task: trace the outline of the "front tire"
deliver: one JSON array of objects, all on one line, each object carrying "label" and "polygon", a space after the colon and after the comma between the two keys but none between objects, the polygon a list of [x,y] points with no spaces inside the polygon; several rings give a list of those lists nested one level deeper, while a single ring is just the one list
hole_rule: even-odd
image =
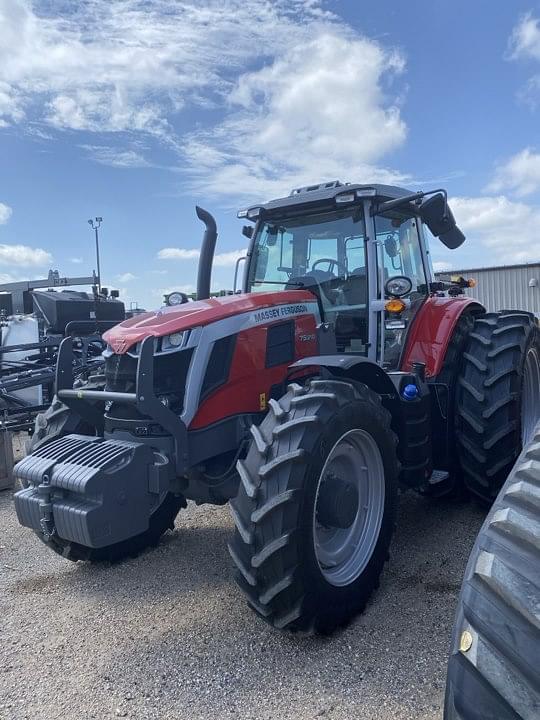
[{"label": "front tire", "polygon": [[236,530],[229,549],[237,570],[236,579],[256,613],[278,629],[329,633],[363,610],[370,596],[378,586],[394,527],[397,504],[397,480],[399,469],[396,453],[397,440],[390,428],[390,415],[382,406],[380,397],[365,385],[331,380],[315,380],[305,388],[294,384],[280,401],[271,401],[268,415],[260,426],[251,428],[254,440],[245,460],[237,463],[241,481],[238,497],[230,503]]},{"label": "front tire", "polygon": [[68,434],[73,434],[90,435],[94,434],[90,425],[83,420],[55,396],[52,403],[45,412],[37,414],[34,424],[34,431],[27,446],[27,454],[31,454],[43,446]]},{"label": "front tire", "polygon": [[488,313],[476,318],[465,348],[456,390],[456,439],[459,459],[464,481],[469,490],[486,503],[493,502],[522,448],[529,440],[540,417],[540,334],[537,321],[531,314],[517,311],[505,311],[498,313]]}]

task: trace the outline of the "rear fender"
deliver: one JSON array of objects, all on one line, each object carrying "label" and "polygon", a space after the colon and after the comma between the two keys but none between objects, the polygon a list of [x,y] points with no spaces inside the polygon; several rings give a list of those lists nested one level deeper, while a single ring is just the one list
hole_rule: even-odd
[{"label": "rear fender", "polygon": [[419,310],[409,331],[400,367],[401,371],[410,372],[413,368],[413,362],[419,362],[424,363],[426,376],[432,378],[437,376],[441,371],[451,339],[458,321],[464,312],[471,312],[475,314],[485,312],[484,307],[472,298],[461,296],[457,297],[429,297]]}]

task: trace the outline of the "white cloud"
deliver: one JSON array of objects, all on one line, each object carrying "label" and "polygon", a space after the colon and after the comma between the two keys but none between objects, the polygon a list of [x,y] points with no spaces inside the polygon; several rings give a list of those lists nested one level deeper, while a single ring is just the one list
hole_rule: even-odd
[{"label": "white cloud", "polygon": [[530,58],[540,61],[540,20],[534,17],[531,11],[521,16],[520,20],[512,32],[509,42],[509,58],[514,59]]},{"label": "white cloud", "polygon": [[167,247],[160,250],[157,255],[158,259],[165,260],[171,259],[178,260],[198,260],[200,253],[200,251],[196,249],[188,249]]},{"label": "white cloud", "polygon": [[82,264],[84,261],[82,257],[72,257],[71,259],[70,257],[70,262],[74,264]]},{"label": "white cloud", "polygon": [[[507,57],[510,60],[527,60],[540,61],[540,20],[530,12],[521,16],[509,39]],[[534,108],[538,105],[540,94],[540,74],[535,74],[530,77],[523,88],[519,89],[518,96],[520,100]]]},{"label": "white cloud", "polygon": [[9,205],[0,202],[0,224],[6,224],[9,220],[12,214],[12,209]]},{"label": "white cloud", "polygon": [[[390,82],[405,69],[402,55],[362,36],[325,8],[326,0],[207,0],[203,3],[162,0],[96,0],[86,3],[40,5],[39,12],[27,0],[0,0],[2,39],[0,46],[0,115],[4,123],[22,122],[26,116],[59,129],[122,133],[119,146],[89,144],[85,148],[96,162],[122,167],[143,167],[150,164],[145,154],[132,145],[134,136],[154,136],[174,150],[182,160],[180,171],[189,173],[189,189],[220,195],[275,196],[307,182],[343,177],[344,167],[350,180],[401,182],[404,176],[379,165],[384,156],[405,141],[406,127],[400,113],[399,91],[390,93]],[[191,105],[207,108],[222,114],[215,127],[202,127],[188,137],[179,137],[175,129],[179,112]]]},{"label": "white cloud", "polygon": [[0,244],[0,262],[8,265],[31,266],[43,266],[52,264],[52,257],[50,253],[40,248],[32,248],[28,246],[18,244],[14,245]]},{"label": "white cloud", "polygon": [[228,252],[221,253],[217,253],[214,257],[213,265],[216,267],[230,267],[235,265],[239,258],[246,256],[247,248],[242,249]]},{"label": "white cloud", "polygon": [[540,189],[540,154],[529,148],[525,149],[511,157],[508,161],[497,167],[493,181],[489,184],[487,190],[491,192],[499,192],[503,190],[510,190],[520,196],[528,195]]},{"label": "white cloud", "polygon": [[[194,249],[172,248],[162,248],[157,255],[158,259],[167,260],[198,260],[200,254],[200,250]],[[229,267],[234,266],[239,258],[246,255],[247,249],[242,249],[214,254],[213,267]]]},{"label": "white cloud", "polygon": [[482,197],[455,197],[449,201],[459,227],[464,231],[467,237],[466,249],[474,250],[476,257],[481,257],[484,265],[494,265],[500,263],[508,264],[532,261],[539,261],[540,251],[537,240],[538,228],[540,224],[540,209],[526,203],[512,201],[503,195]]},{"label": "white cloud", "polygon": [[108,146],[86,145],[79,146],[88,152],[92,160],[98,163],[109,166],[123,168],[134,168],[147,167],[151,164],[145,158],[142,153],[132,149],[121,149]]},{"label": "white cloud", "polygon": [[401,182],[404,176],[376,165],[384,155],[402,144],[407,136],[397,100],[387,97],[383,89],[385,84],[404,69],[404,59],[396,52],[387,51],[373,41],[348,34],[325,29],[304,42],[291,45],[284,54],[258,71],[242,74],[228,98],[233,111],[225,121],[208,131],[197,132],[189,138],[185,150],[196,186],[210,193],[222,195],[241,195],[264,198],[288,193],[291,188],[318,180],[337,179],[360,181]]},{"label": "white cloud", "polygon": [[49,132],[44,131],[39,124],[33,123],[27,123],[25,129],[25,134],[37,140],[50,141],[54,139],[53,135]]},{"label": "white cloud", "polygon": [[[1,80],[1,68],[0,70],[0,128],[22,121],[25,117],[25,113],[23,109],[23,102],[21,94],[17,89],[8,83]],[[2,18],[0,11],[0,23]],[[0,56],[1,58],[1,49]]]},{"label": "white cloud", "polygon": [[119,274],[116,278],[117,281],[121,283],[125,283],[130,282],[137,279],[137,276],[130,272],[126,272],[122,274]]},{"label": "white cloud", "polygon": [[518,100],[527,105],[533,110],[536,110],[540,101],[540,74],[537,74],[528,79],[525,85],[517,93]]},{"label": "white cloud", "polygon": [[208,0],[204,3],[194,3],[190,0],[152,0],[142,3],[137,0],[103,0],[67,5],[42,4],[37,12],[27,0],[0,0],[0,23],[2,27],[2,42],[0,46],[0,90],[6,95],[5,122],[20,121],[31,101],[38,101],[38,111],[54,127],[96,131],[140,130],[163,136],[169,133],[168,115],[177,112],[188,101],[210,105],[229,86],[231,74],[259,55],[272,53],[282,45],[286,46],[306,23],[332,23],[332,16],[320,12],[320,0]]}]

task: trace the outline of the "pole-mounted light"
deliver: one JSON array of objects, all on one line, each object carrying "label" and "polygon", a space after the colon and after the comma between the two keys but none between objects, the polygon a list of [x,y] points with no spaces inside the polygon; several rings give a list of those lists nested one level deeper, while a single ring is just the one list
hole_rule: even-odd
[{"label": "pole-mounted light", "polygon": [[96,256],[97,269],[98,289],[99,293],[101,293],[101,281],[100,262],[99,245],[99,241],[98,230],[103,220],[103,217],[96,217],[95,220],[89,219],[88,223],[95,232]]}]

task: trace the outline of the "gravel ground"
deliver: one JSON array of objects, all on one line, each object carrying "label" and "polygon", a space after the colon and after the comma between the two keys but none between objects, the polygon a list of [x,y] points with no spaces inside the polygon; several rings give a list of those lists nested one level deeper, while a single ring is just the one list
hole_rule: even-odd
[{"label": "gravel ground", "polygon": [[398,530],[380,588],[365,613],[344,630],[329,638],[287,636],[271,629],[251,613],[233,583],[226,542],[233,529],[227,508],[190,506],[178,515],[175,531],[167,535],[159,547],[121,565],[91,566],[59,559],[15,520],[10,491],[0,493],[0,719],[79,720],[90,718],[184,719],[300,720],[323,717],[331,720],[440,719],[451,629],[461,576],[484,514],[475,505],[432,502],[411,493],[402,496]]}]

